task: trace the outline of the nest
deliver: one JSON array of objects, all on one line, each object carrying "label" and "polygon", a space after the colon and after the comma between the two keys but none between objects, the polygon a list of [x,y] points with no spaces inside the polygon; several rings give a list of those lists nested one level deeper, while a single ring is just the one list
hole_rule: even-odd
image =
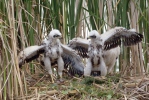
[{"label": "nest", "polygon": [[105,77],[71,77],[66,75],[62,75],[64,76],[64,81],[63,83],[59,83],[56,79],[55,82],[56,83],[51,83],[51,82],[50,78],[48,74],[44,72],[39,74],[30,75],[26,73],[25,75],[25,79],[27,82],[27,92],[25,96],[23,97],[12,97],[15,99],[20,100],[24,99],[29,100],[149,100],[149,77],[148,75],[140,76],[128,77],[123,77],[119,74],[108,75]]},{"label": "nest", "polygon": [[123,87],[124,88],[120,89],[120,90],[124,97],[124,99],[137,100],[149,100],[149,77],[147,76],[140,76],[136,77],[129,77],[121,78],[122,82],[121,80],[121,83]]}]

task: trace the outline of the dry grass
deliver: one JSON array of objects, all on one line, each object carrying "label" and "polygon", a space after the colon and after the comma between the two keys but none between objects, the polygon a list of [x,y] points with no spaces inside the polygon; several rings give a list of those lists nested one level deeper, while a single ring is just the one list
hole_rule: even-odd
[{"label": "dry grass", "polygon": [[55,83],[51,83],[50,78],[48,74],[45,70],[42,70],[39,68],[37,73],[31,75],[26,68],[24,73],[23,69],[22,71],[23,75],[25,74],[25,79],[27,82],[27,89],[28,93],[25,96],[21,97],[12,97],[16,100],[23,100],[21,99],[30,100],[148,100],[149,96],[149,75],[129,77],[130,76],[120,76],[120,74],[107,75],[107,77],[79,77],[71,77],[66,74],[64,74],[64,83],[60,83],[56,80]]}]

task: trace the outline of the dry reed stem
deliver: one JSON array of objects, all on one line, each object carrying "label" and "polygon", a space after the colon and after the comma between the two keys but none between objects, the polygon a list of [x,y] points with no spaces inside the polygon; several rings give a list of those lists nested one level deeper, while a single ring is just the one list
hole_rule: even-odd
[{"label": "dry reed stem", "polygon": [[107,27],[108,30],[112,28],[110,27],[113,26],[113,20],[115,19],[114,16],[112,8],[112,2],[114,1],[109,0],[107,1],[107,5],[108,17],[107,21],[108,25],[108,29]]},{"label": "dry reed stem", "polygon": [[124,94],[128,97],[126,98],[133,99],[140,99],[138,100],[142,99],[140,100],[144,99],[147,100],[148,97],[149,99],[149,92],[148,94],[149,88],[149,77],[147,76],[140,77],[142,76],[138,77],[132,77],[126,78],[128,79],[123,78],[124,82],[123,80],[124,84],[122,85],[125,87],[123,93],[126,93]]},{"label": "dry reed stem", "polygon": [[[133,46],[131,47],[132,57],[132,63],[134,63],[134,68],[131,74],[138,74],[143,75],[144,71],[144,70],[143,67],[144,69],[142,57],[141,58],[139,57],[143,55],[142,52],[139,51],[142,51],[142,46],[140,45],[135,45],[137,46]],[[131,28],[133,28],[137,30],[138,32],[139,30],[139,24],[137,24],[138,22],[137,23],[139,16],[138,11],[135,7],[135,5],[134,1],[130,1],[130,5],[131,15],[130,13],[131,21],[129,17],[129,21],[131,24]]]},{"label": "dry reed stem", "polygon": [[95,83],[93,83],[94,86],[100,89],[105,90],[106,88],[106,87],[99,85]]}]

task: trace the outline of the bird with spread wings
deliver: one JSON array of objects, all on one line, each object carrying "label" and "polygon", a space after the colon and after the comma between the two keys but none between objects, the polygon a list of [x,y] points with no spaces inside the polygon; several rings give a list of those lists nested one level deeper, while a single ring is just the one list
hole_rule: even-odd
[{"label": "bird with spread wings", "polygon": [[96,30],[92,30],[89,34],[89,37],[87,37],[91,40],[88,40],[80,38],[75,38],[70,41],[68,45],[70,47],[73,49],[77,50],[78,54],[83,57],[86,58],[88,58],[86,65],[86,66],[84,69],[84,76],[90,76],[94,71],[97,72],[101,72],[96,74],[100,75],[99,74],[102,76],[108,75],[106,74],[112,71],[111,70],[114,66],[116,59],[119,55],[120,53],[120,49],[119,44],[120,46],[122,42],[124,46],[129,46],[134,45],[142,41],[143,35],[139,33],[138,33],[133,29],[127,30],[126,28],[122,27],[115,27],[104,33],[100,35]]},{"label": "bird with spread wings", "polygon": [[61,38],[61,32],[60,34],[59,30],[54,29],[48,34],[48,38],[44,40],[43,41],[40,46],[36,45],[32,46],[30,46],[21,51],[18,56],[19,64],[19,66],[22,66],[25,62],[29,62],[39,57],[40,54],[44,54],[44,58],[43,60],[45,68],[51,76],[52,82],[54,82],[52,75],[52,68],[51,68],[53,64],[57,63],[58,67],[58,74],[60,77],[60,81],[62,81],[62,72],[64,69],[68,70],[69,74],[73,75],[75,74],[82,75],[84,72],[84,66],[82,62],[82,60],[78,54],[72,49],[66,45],[64,45],[60,42],[59,38]]}]

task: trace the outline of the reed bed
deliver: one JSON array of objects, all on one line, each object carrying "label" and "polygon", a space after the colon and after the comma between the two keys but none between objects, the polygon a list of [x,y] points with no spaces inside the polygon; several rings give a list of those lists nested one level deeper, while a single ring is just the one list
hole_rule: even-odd
[{"label": "reed bed", "polygon": [[[52,100],[65,99],[73,100],[77,99],[92,100],[96,100],[100,99],[106,100],[117,99],[121,100],[126,99],[146,100],[149,98],[148,89],[149,83],[148,85],[149,77],[148,79],[149,63],[149,52],[148,48],[149,38],[148,31],[149,33],[149,0],[1,0],[0,3],[0,100],[17,99],[32,99],[42,100],[47,99]],[[41,44],[40,43],[52,29],[59,29],[63,36],[62,43],[67,44],[69,40],[75,37],[79,37],[86,38],[89,31],[95,29],[102,33],[107,30],[116,26],[122,26],[128,28],[134,28],[145,36],[142,42],[135,46],[129,47],[125,47],[121,46],[121,53],[118,61],[116,65],[114,70],[114,74],[103,78],[80,78],[74,77],[76,78],[69,79],[69,77],[65,76],[66,80],[65,84],[51,84],[45,71],[38,61],[33,61],[30,63],[26,64],[21,68],[19,68],[18,63],[18,58],[17,56],[19,52],[28,46]],[[88,86],[88,82],[90,83]]]}]

